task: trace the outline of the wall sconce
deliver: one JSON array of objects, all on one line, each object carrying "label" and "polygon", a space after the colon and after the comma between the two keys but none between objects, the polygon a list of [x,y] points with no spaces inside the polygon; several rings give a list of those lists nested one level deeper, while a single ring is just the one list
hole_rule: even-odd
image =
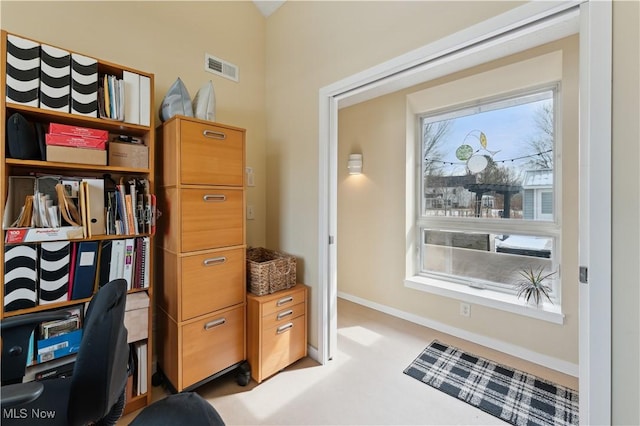
[{"label": "wall sconce", "polygon": [[354,175],[361,174],[362,172],[362,166],[363,162],[362,159],[363,158],[362,154],[350,154],[349,157],[348,164],[348,168],[349,174]]}]

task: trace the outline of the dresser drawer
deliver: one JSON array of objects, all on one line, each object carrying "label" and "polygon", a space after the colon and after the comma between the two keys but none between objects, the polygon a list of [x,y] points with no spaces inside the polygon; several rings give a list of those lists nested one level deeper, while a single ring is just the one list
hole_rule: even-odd
[{"label": "dresser drawer", "polygon": [[186,252],[244,244],[244,229],[243,194],[242,190],[214,188],[181,189],[181,226],[182,230],[181,241],[182,252]]},{"label": "dresser drawer", "polygon": [[262,326],[263,330],[267,330],[279,325],[285,324],[298,317],[306,313],[306,303],[300,303],[293,306],[287,307],[266,316],[262,320]]},{"label": "dresser drawer", "polygon": [[290,289],[274,293],[268,296],[261,296],[262,314],[263,317],[279,312],[305,301],[305,287],[297,285]]},{"label": "dresser drawer", "polygon": [[243,303],[245,295],[245,249],[236,249],[212,252],[207,254],[181,257],[181,300],[182,316],[180,320],[184,321],[202,315],[235,305]]},{"label": "dresser drawer", "polygon": [[261,378],[264,379],[270,376],[306,355],[306,316],[300,316],[300,317],[263,331],[263,344],[261,349],[262,357],[262,365]]},{"label": "dresser drawer", "polygon": [[199,321],[182,326],[182,341],[181,348],[182,352],[183,388],[190,386],[230,366],[243,360],[245,356],[244,343],[245,339],[244,330],[244,305],[237,308],[215,313]]},{"label": "dresser drawer", "polygon": [[181,148],[180,157],[180,179],[182,184],[225,185],[243,186],[244,180],[244,131],[232,129],[211,124],[182,120],[180,131]]}]

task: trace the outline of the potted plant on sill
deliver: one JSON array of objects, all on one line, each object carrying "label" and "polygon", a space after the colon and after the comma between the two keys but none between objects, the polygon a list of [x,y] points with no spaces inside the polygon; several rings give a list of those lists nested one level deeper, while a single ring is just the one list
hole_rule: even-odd
[{"label": "potted plant on sill", "polygon": [[545,298],[550,302],[553,303],[550,298],[551,287],[544,282],[557,272],[544,273],[544,265],[537,268],[529,266],[518,272],[523,278],[516,283],[517,296],[524,299],[528,303],[535,306],[540,306]]}]

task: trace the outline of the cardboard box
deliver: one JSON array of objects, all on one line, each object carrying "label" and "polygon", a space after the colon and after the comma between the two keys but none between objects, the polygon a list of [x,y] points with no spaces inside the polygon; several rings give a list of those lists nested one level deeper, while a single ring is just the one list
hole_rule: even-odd
[{"label": "cardboard box", "polygon": [[107,139],[101,139],[68,135],[47,133],[45,136],[46,145],[64,146],[80,148],[105,150],[106,148]]},{"label": "cardboard box", "polygon": [[149,151],[147,146],[139,144],[114,142],[115,141],[109,142],[109,160],[108,164],[111,166],[117,166],[133,168],[147,169],[149,166]]},{"label": "cardboard box", "polygon": [[149,298],[146,292],[135,292],[127,295],[125,310],[124,324],[128,332],[128,343],[139,341],[148,337],[148,318]]},{"label": "cardboard box", "polygon": [[11,228],[6,230],[5,243],[12,244],[26,242],[33,242],[52,241],[78,239],[84,238],[82,226],[65,226],[58,228]]},{"label": "cardboard box", "polygon": [[102,140],[107,141],[109,136],[108,131],[104,130],[78,126],[68,125],[57,123],[50,123],[49,128],[49,133],[52,134],[65,135],[74,136],[82,138],[90,138]]},{"label": "cardboard box", "polygon": [[56,336],[51,338],[39,340],[37,342],[37,362],[40,363],[48,361],[72,354],[77,353],[79,349],[82,337],[83,329],[79,329],[74,331]]},{"label": "cardboard box", "polygon": [[47,145],[46,149],[47,155],[47,161],[54,162],[59,162],[85,164],[102,165],[107,165],[107,152],[104,150],[77,148],[63,146]]}]

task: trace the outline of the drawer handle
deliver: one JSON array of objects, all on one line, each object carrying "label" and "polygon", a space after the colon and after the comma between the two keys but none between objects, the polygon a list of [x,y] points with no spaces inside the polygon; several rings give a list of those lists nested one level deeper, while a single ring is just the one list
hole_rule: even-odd
[{"label": "drawer handle", "polygon": [[203,132],[203,136],[209,138],[220,140],[224,140],[226,139],[226,135],[225,133],[211,130],[204,130]]},{"label": "drawer handle", "polygon": [[282,312],[277,315],[277,320],[280,320],[288,316],[293,314],[293,310],[287,310]]},{"label": "drawer handle", "polygon": [[225,324],[226,320],[225,318],[221,318],[207,323],[204,325],[204,329],[207,330]]},{"label": "drawer handle", "polygon": [[208,194],[203,196],[203,200],[206,202],[222,202],[226,201],[226,196],[223,194]]},{"label": "drawer handle", "polygon": [[291,322],[277,328],[277,334],[281,334],[285,332],[293,327],[293,322],[292,324]]},{"label": "drawer handle", "polygon": [[227,258],[223,256],[219,257],[206,259],[203,261],[204,266],[214,266],[212,265],[222,264],[226,262]]},{"label": "drawer handle", "polygon": [[289,302],[293,301],[293,297],[292,296],[288,296],[288,297],[283,298],[277,301],[277,306],[281,306]]}]

